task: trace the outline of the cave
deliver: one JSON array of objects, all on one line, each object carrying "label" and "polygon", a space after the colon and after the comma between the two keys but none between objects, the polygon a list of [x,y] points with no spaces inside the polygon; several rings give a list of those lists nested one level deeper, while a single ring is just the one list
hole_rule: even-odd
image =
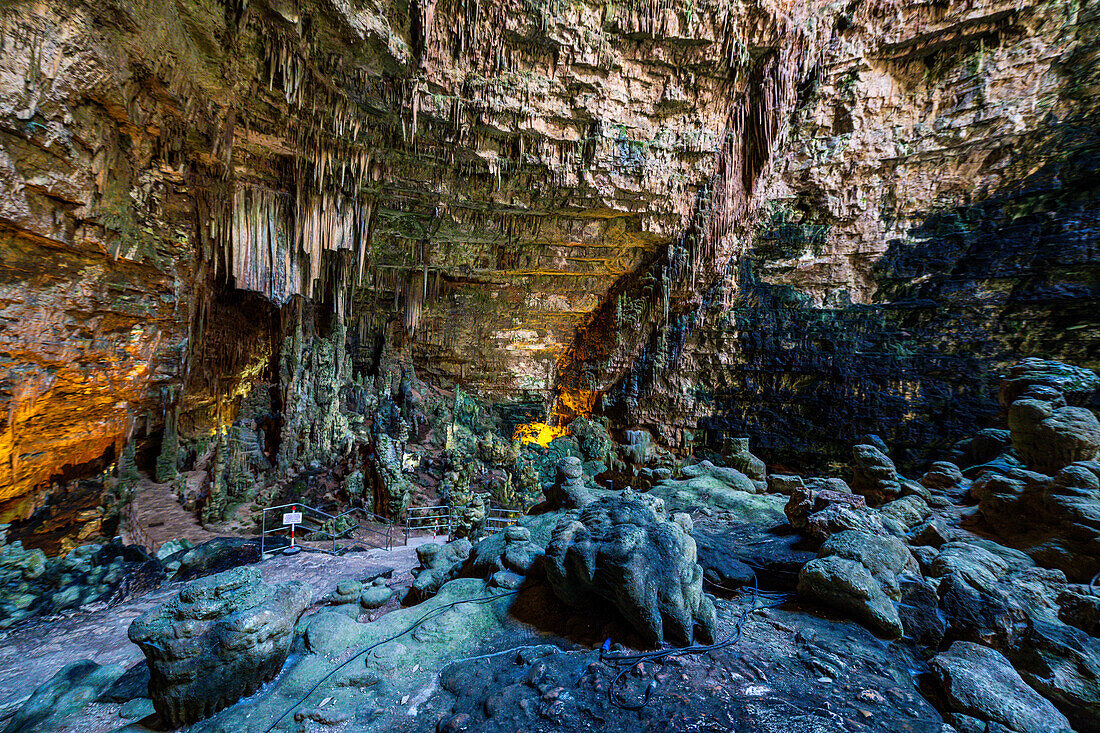
[{"label": "cave", "polygon": [[1084,2],[591,0],[6,0],[0,8],[0,724],[2,733],[612,731],[883,731],[943,733],[1100,733],[1100,4]]}]

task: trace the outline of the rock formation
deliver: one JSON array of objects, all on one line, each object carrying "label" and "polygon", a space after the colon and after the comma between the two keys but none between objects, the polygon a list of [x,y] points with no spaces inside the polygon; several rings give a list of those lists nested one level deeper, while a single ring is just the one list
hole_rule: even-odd
[{"label": "rock formation", "polygon": [[649,644],[667,640],[689,645],[697,636],[704,641],[712,641],[715,631],[715,612],[713,604],[702,592],[702,570],[696,562],[696,545],[689,533],[691,520],[685,515],[676,515],[672,521],[639,500],[615,497],[596,500],[582,509],[565,513],[558,521],[546,553],[546,575],[555,593],[566,605],[579,610],[591,610],[594,603],[610,602]]},{"label": "rock formation", "polygon": [[149,692],[160,718],[173,727],[194,723],[252,693],[279,672],[288,655],[296,623],[312,599],[309,587],[297,581],[278,586],[264,584],[255,568],[239,568],[192,582],[165,605],[154,608],[131,624],[128,637],[142,648],[150,668]]},{"label": "rock formation", "polygon": [[1026,685],[1004,656],[992,649],[976,644],[959,641],[932,659],[931,666],[944,690],[958,731],[974,728],[973,718],[980,725],[995,723],[1009,730],[1021,733],[1056,733],[1070,730],[1069,722],[1052,704]]},{"label": "rock formation", "polygon": [[411,590],[415,597],[422,600],[432,596],[448,581],[457,576],[464,562],[469,558],[472,547],[470,539],[460,538],[441,545],[437,543],[426,543],[416,547],[416,555],[421,567],[414,570],[415,579]]},{"label": "rock formation", "polygon": [[1037,471],[1051,475],[1070,464],[1079,461],[1090,461],[1100,456],[1100,421],[1089,409],[1066,406],[1064,396],[1046,388],[1040,398],[1027,397],[1014,401],[1009,408],[1008,419],[1013,446],[1027,465]]},{"label": "rock formation", "polygon": [[580,509],[593,500],[584,482],[582,464],[579,458],[573,457],[566,457],[560,463],[555,482],[545,490],[547,507],[555,510],[560,509]]}]

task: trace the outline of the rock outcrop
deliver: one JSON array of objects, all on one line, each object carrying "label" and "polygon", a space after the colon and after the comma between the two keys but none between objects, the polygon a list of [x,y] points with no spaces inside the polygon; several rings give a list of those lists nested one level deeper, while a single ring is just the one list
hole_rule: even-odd
[{"label": "rock outcrop", "polygon": [[422,600],[432,596],[448,581],[456,577],[471,553],[472,545],[468,538],[459,538],[442,545],[435,543],[426,543],[417,547],[416,552],[420,567],[413,571],[415,578],[411,591],[415,598]]},{"label": "rock outcrop", "polygon": [[1051,476],[1071,463],[1094,460],[1100,453],[1100,420],[1086,408],[1066,406],[1062,394],[1051,391],[1040,398],[1021,398],[1012,403],[1008,412],[1008,420],[1013,446],[1029,467]]},{"label": "rock outcrop", "polygon": [[[1057,733],[1071,730],[1069,722],[1054,706],[1026,684],[1004,656],[989,647],[962,641],[953,643],[948,650],[935,656],[930,664],[943,689],[954,716],[964,716],[988,723],[994,723],[1017,733]],[[966,726],[956,723],[956,729],[967,730]]]},{"label": "rock outcrop", "polygon": [[799,574],[798,594],[852,614],[875,630],[888,636],[899,637],[905,632],[895,604],[902,597],[898,576],[906,567],[915,564],[905,544],[894,538],[870,534],[862,531],[846,530],[832,535],[821,547],[817,558],[806,564]]},{"label": "rock outcrop", "polygon": [[277,675],[287,657],[297,621],[311,601],[312,592],[308,586],[296,581],[277,586],[264,584],[254,568],[238,568],[190,583],[171,601],[153,609],[131,624],[128,637],[142,649],[150,669],[149,693],[162,720],[174,728],[195,722],[254,692],[264,682]]},{"label": "rock outcrop", "polygon": [[712,641],[715,631],[715,610],[712,602],[702,592],[703,571],[696,562],[696,545],[689,533],[691,520],[682,514],[672,520],[637,499],[610,497],[596,500],[582,509],[566,513],[559,519],[546,553],[546,576],[555,593],[562,602],[575,609],[590,611],[594,605],[612,604],[648,644],[666,640],[688,645],[697,637],[704,641]]}]

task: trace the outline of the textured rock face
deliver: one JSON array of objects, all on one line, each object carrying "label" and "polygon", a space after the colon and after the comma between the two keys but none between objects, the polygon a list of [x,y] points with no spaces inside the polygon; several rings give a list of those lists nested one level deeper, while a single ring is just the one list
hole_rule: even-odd
[{"label": "textured rock face", "polygon": [[1100,452],[1100,420],[1087,409],[1078,407],[1058,406],[1056,402],[1037,399],[1018,399],[1009,407],[1008,420],[1014,447],[1028,466],[1050,476],[1071,463],[1094,460]]},{"label": "textured rock face", "polygon": [[584,610],[600,599],[611,602],[648,643],[667,640],[688,644],[693,641],[697,625],[704,641],[712,640],[716,624],[714,604],[702,593],[703,571],[696,562],[696,544],[688,532],[691,520],[685,515],[677,515],[677,521],[671,521],[638,500],[614,497],[596,500],[582,510],[565,513],[557,524],[545,555],[547,577],[556,595],[569,606]]},{"label": "textured rock face", "polygon": [[1100,519],[1097,515],[1097,508],[1100,504],[1100,462],[1090,461],[1072,464],[1061,470],[1053,478],[1021,470],[1012,474],[988,473],[974,482],[971,492],[978,501],[983,517],[1002,536],[1010,538],[1043,564],[1061,569],[1075,581],[1085,582],[1100,570],[1100,551],[1096,548],[1100,535]]},{"label": "textured rock face", "polygon": [[426,543],[416,548],[417,557],[420,563],[420,569],[414,571],[416,576],[412,589],[418,599],[422,599],[432,596],[448,581],[456,577],[463,564],[470,555],[472,548],[470,540],[466,538],[461,538],[442,545],[435,543]]},{"label": "textured rock face", "polygon": [[[190,439],[231,423],[241,398],[265,378],[275,383],[280,410],[322,397],[297,368],[276,376],[278,356],[304,361],[284,340],[302,294],[318,305],[317,332],[325,340],[347,328],[328,361],[307,364],[309,373],[338,372],[340,349],[369,372],[380,341],[399,349],[424,379],[506,399],[540,400],[553,393],[561,420],[602,408],[620,425],[651,425],[668,446],[722,434],[759,436],[758,454],[771,461],[801,453],[812,435],[827,438],[809,462],[835,461],[865,430],[887,429],[899,462],[988,418],[986,375],[1012,352],[1039,349],[1094,367],[1096,304],[1096,201],[1089,174],[1096,166],[1096,12],[1072,3],[1050,8],[1009,3],[865,5],[850,10],[820,2],[569,3],[492,0],[478,4],[267,2],[16,0],[3,8],[0,89],[0,300],[0,501],[28,496],[68,472],[92,473],[115,460],[128,436],[154,449],[162,432]],[[323,436],[288,423],[286,434],[326,455],[341,442],[339,416],[315,411]]]},{"label": "textured rock face", "polygon": [[608,408],[626,424],[661,426],[677,415],[661,437],[675,444],[685,430],[713,440],[716,434],[754,435],[756,451],[770,463],[797,465],[838,463],[863,432],[882,432],[901,467],[989,424],[997,374],[1024,353],[1055,357],[1096,370],[1097,274],[1097,226],[1100,208],[1090,174],[1100,159],[1100,133],[1096,126],[1097,13],[1069,7],[1028,6],[996,1],[980,3],[865,5],[846,15],[822,60],[820,82],[797,115],[764,189],[760,225],[701,309],[657,311],[654,327],[615,351],[582,356],[585,371],[598,377]]},{"label": "textured rock face", "polygon": [[[685,6],[537,3],[503,0],[477,5],[378,3],[373,5],[195,0],[166,4],[22,0],[4,5],[0,75],[0,238],[6,255],[0,269],[2,313],[0,377],[2,500],[46,484],[63,469],[112,462],[128,435],[156,435],[179,407],[183,428],[200,433],[224,419],[278,350],[279,306],[301,293],[348,317],[365,345],[397,314],[399,337],[423,376],[501,396],[542,398],[551,388],[556,358],[616,281],[671,244],[705,207],[728,219],[745,211],[754,185],[829,29],[814,6],[797,3],[737,5],[715,0]],[[645,304],[619,299],[622,319],[635,318]],[[696,252],[694,270],[711,267],[710,246]]]},{"label": "textured rock face", "polygon": [[896,539],[853,530],[845,530],[832,535],[821,547],[818,558],[807,563],[800,572],[798,590],[800,594],[853,614],[879,632],[894,637],[901,636],[904,629],[894,602],[902,598],[898,576],[913,560],[904,543]]},{"label": "textured rock face", "polygon": [[1070,730],[1069,722],[1052,704],[1026,685],[1004,656],[990,648],[967,642],[955,642],[949,649],[933,658],[931,665],[945,691],[951,708],[958,713],[986,721],[997,723],[1020,733],[1045,733]]},{"label": "textured rock face", "polygon": [[306,584],[295,581],[278,587],[264,584],[255,568],[239,568],[196,581],[183,589],[178,597],[136,619],[129,629],[129,639],[140,646],[151,669],[149,692],[160,718],[173,727],[193,723],[254,692],[263,683],[278,673],[286,659],[298,619],[309,604],[313,593]]}]

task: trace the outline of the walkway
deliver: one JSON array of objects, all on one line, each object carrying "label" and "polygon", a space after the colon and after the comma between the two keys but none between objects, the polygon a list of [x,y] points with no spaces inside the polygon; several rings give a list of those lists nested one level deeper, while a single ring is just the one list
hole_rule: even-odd
[{"label": "walkway", "polygon": [[[35,689],[68,663],[88,658],[99,664],[117,663],[128,667],[143,658],[139,648],[127,639],[127,630],[132,621],[150,608],[169,599],[183,587],[181,583],[169,583],[150,593],[109,608],[99,604],[92,604],[79,611],[61,617],[43,620],[0,633],[0,718],[23,702]],[[392,587],[409,587],[412,577],[410,571],[418,564],[415,552],[416,546],[432,541],[432,536],[411,538],[408,546],[400,546],[390,551],[376,549],[339,556],[305,552],[290,556],[278,555],[255,565],[267,582],[303,581],[314,587],[315,604],[342,580],[363,580],[393,569]]]}]

